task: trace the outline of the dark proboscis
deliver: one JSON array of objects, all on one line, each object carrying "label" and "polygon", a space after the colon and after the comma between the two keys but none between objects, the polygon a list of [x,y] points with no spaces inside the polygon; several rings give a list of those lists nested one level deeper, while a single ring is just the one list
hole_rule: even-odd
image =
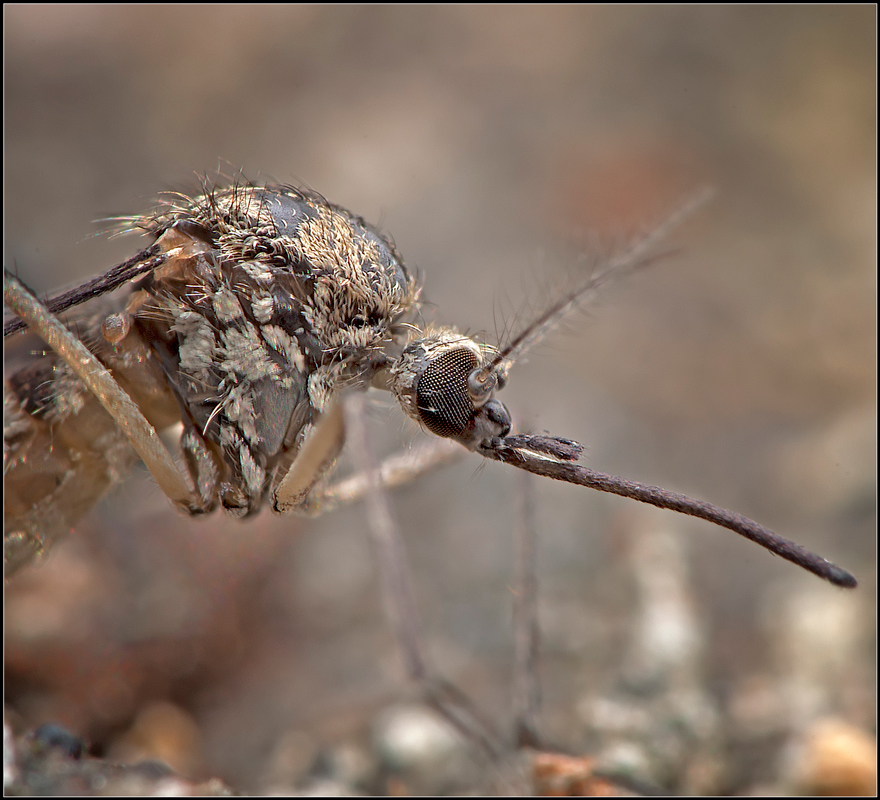
[{"label": "dark proboscis", "polygon": [[697,517],[734,531],[785,559],[842,588],[856,588],[857,580],[851,573],[794,542],[784,538],[747,517],[703,501],[696,500],[669,490],[632,481],[593,470],[577,463],[571,458],[548,459],[546,454],[572,453],[581,445],[563,438],[554,446],[552,437],[519,434],[494,441],[479,451],[483,456],[546,477],[618,495],[658,507]]}]

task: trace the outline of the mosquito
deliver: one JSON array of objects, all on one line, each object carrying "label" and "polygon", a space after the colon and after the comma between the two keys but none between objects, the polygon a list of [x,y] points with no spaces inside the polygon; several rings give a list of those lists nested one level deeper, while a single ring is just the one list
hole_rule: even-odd
[{"label": "mosquito", "polygon": [[[667,490],[594,471],[578,462],[583,446],[562,437],[513,432],[512,415],[497,397],[517,359],[593,298],[604,285],[652,265],[661,239],[706,198],[698,195],[576,287],[560,297],[507,342],[493,346],[448,327],[419,325],[420,287],[391,240],[356,215],[312,192],[284,185],[205,182],[199,194],[169,193],[147,214],[116,220],[120,230],[149,235],[153,243],[94,281],[43,303],[6,270],[4,300],[15,316],[4,324],[5,339],[28,327],[52,349],[6,378],[4,399],[5,569],[7,578],[58,542],[141,459],[176,508],[195,516],[222,510],[243,519],[269,505],[275,512],[316,514],[366,495],[370,525],[378,544],[391,621],[410,677],[424,683],[429,675],[418,641],[409,590],[382,491],[430,469],[463,449],[537,475],[584,486],[701,518],[730,529],[837,586],[854,588],[857,580],[849,572],[739,514]],[[406,415],[435,437],[438,446],[417,457],[405,453],[377,466],[363,434],[359,395],[370,388],[391,392]],[[452,687],[433,682],[433,698],[460,729],[474,729]],[[359,475],[332,486],[327,480],[347,437],[353,440]],[[123,298],[66,324],[55,316],[125,285]],[[156,431],[181,425],[178,459],[169,452]],[[526,721],[517,735],[522,743],[534,738]]]}]

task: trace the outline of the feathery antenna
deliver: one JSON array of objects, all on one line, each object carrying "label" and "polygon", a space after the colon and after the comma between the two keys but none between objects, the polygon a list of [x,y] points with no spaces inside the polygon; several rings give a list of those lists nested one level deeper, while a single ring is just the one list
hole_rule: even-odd
[{"label": "feathery antenna", "polygon": [[705,188],[688,200],[648,233],[638,239],[621,254],[612,258],[606,266],[594,275],[584,284],[564,295],[552,304],[527,327],[512,339],[510,343],[499,351],[483,370],[486,375],[494,371],[504,376],[516,359],[556,329],[571,312],[592,300],[600,288],[611,281],[633,273],[650,265],[667,254],[651,254],[651,250],[677,226],[709,200],[714,192],[709,188]]}]

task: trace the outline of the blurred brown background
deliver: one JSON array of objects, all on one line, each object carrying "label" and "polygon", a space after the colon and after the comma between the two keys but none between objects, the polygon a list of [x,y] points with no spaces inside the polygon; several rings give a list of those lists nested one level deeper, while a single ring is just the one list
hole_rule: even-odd
[{"label": "blurred brown background", "polygon": [[[92,7],[5,6],[5,261],[42,292],[91,276],[134,252],[140,241],[97,237],[94,219],[143,210],[161,189],[196,189],[195,173],[225,172],[308,185],[391,232],[409,265],[423,273],[429,316],[493,337],[588,270],[600,255],[707,183],[717,190],[713,201],[671,238],[679,253],[648,273],[608,291],[601,303],[520,364],[502,398],[523,426],[580,440],[591,467],[688,493],[745,513],[851,569],[862,582],[857,594],[833,589],[725,531],[573,487],[538,484],[545,732],[572,753],[602,749],[606,736],[588,709],[615,687],[638,625],[637,530],[658,526],[680,531],[687,576],[680,583],[700,636],[695,681],[718,714],[720,766],[708,783],[669,782],[669,786],[738,792],[784,781],[791,748],[815,720],[830,716],[873,732],[876,453],[875,12],[872,7]],[[43,567],[19,576],[7,587],[6,700],[21,729],[49,720],[64,723],[113,758],[152,752],[194,775],[218,775],[237,788],[254,791],[302,783],[316,755],[364,739],[380,710],[407,694],[384,621],[360,507],[312,521],[264,516],[245,525],[217,516],[197,524],[175,514],[147,477],[122,486]],[[431,650],[440,671],[467,689],[502,727],[509,725],[511,531],[516,519],[517,476],[472,457],[393,494],[394,511],[406,537]],[[387,452],[418,435],[381,396],[373,414],[377,446]]]}]

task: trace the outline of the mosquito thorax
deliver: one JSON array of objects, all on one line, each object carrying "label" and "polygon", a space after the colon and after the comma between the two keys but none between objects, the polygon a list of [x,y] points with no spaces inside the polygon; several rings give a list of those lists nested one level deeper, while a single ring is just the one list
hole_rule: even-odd
[{"label": "mosquito thorax", "polygon": [[494,390],[503,386],[503,376],[489,367],[496,352],[494,348],[477,342],[451,328],[430,330],[408,344],[391,368],[390,386],[406,414],[437,436],[453,439],[471,450],[476,450],[485,442],[508,434],[511,427],[510,415],[505,406],[494,398]]}]

